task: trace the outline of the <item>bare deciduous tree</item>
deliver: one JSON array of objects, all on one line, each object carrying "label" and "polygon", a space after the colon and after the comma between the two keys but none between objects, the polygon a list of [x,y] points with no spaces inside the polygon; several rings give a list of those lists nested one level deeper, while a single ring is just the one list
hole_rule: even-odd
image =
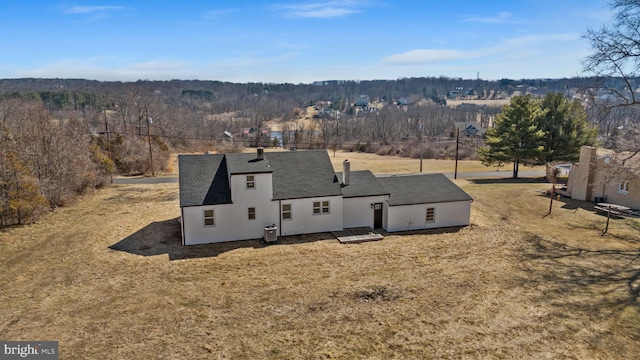
[{"label": "bare deciduous tree", "polygon": [[601,85],[608,93],[602,97],[597,91],[592,97],[595,106],[605,109],[605,134],[609,141],[612,132],[618,130],[628,139],[634,139],[629,146],[627,140],[622,149],[619,144],[613,144],[615,148],[627,150],[631,146],[633,150],[632,157],[640,152],[640,142],[636,136],[637,121],[617,126],[612,129],[609,109],[639,105],[640,103],[636,90],[638,87],[637,78],[640,74],[640,0],[611,0],[609,6],[614,12],[613,23],[609,26],[602,26],[599,30],[588,29],[584,36],[590,43],[591,53],[584,61],[584,67],[586,71],[596,74],[602,78]]},{"label": "bare deciduous tree", "polygon": [[[639,75],[640,65],[640,0],[612,0],[609,5],[611,9],[615,12],[613,25],[609,26],[604,26],[597,30],[588,29],[584,36],[589,42],[592,52],[584,61],[584,69],[608,80],[603,82],[603,86],[609,91],[616,95],[616,102],[611,106],[626,106],[640,103],[636,93],[637,85],[634,78]],[[617,79],[622,81],[611,81],[611,79]]]}]

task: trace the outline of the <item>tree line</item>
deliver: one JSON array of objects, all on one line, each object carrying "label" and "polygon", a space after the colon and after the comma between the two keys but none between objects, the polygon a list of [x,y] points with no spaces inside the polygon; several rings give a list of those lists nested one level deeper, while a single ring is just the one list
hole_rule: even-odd
[{"label": "tree line", "polygon": [[0,227],[31,222],[47,210],[73,202],[76,196],[88,190],[105,185],[108,181],[108,175],[112,170],[112,163],[86,133],[84,124],[77,118],[58,119],[39,100],[9,99],[0,101]]}]

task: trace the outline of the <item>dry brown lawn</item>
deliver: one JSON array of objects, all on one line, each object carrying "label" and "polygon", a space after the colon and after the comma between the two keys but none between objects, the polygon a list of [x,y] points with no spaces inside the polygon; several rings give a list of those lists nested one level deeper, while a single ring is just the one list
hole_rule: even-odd
[{"label": "dry brown lawn", "polygon": [[[397,156],[385,155],[385,156],[369,153],[341,151],[336,151],[326,150],[336,171],[342,171],[342,162],[348,159],[351,163],[351,170],[371,170],[374,174],[409,173],[418,173],[420,168],[420,160]],[[507,164],[498,172],[495,167],[489,167],[482,165],[481,161],[473,160],[460,160],[458,163],[458,173],[477,172],[496,172],[496,176],[511,176],[511,165]],[[428,173],[454,173],[455,169],[455,160],[447,160],[423,159],[423,172]],[[169,172],[160,176],[174,176],[178,174],[177,154],[173,154],[167,167]],[[527,166],[521,165],[520,169],[523,171],[532,170],[544,170],[544,166]],[[266,148],[265,152],[278,152],[287,151],[280,148]],[[246,148],[243,152],[253,153],[257,150],[253,148]]]},{"label": "dry brown lawn", "polygon": [[[420,159],[414,159],[396,156],[384,156],[368,153],[338,151],[334,154],[333,150],[327,150],[336,171],[342,171],[342,162],[347,158],[351,164],[351,170],[370,170],[374,173],[378,174],[401,173],[418,173],[420,168]],[[423,159],[423,172],[428,173],[454,173],[455,167],[455,160],[447,160]],[[482,165],[481,161],[467,160],[460,160],[458,163],[458,172],[488,172],[495,171],[496,167],[489,167]],[[496,172],[497,176],[511,176],[510,166],[508,165],[502,168],[500,172]],[[545,167],[533,167],[521,166],[521,170],[543,170]]]},{"label": "dry brown lawn", "polygon": [[58,209],[34,225],[0,231],[0,340],[59,340],[61,359],[313,359],[324,358],[347,359],[464,359],[632,359],[640,353],[640,315],[638,297],[640,291],[639,222],[613,219],[607,236],[599,236],[606,219],[591,212],[589,203],[566,201],[556,202],[552,215],[545,217],[549,201],[535,191],[549,186],[536,182],[491,179],[457,182],[475,198],[472,208],[472,226],[440,232],[428,231],[388,235],[380,242],[341,245],[327,233],[283,238],[278,245],[264,246],[256,241],[181,247],[177,184],[145,185],[117,185],[88,196],[72,207]]}]

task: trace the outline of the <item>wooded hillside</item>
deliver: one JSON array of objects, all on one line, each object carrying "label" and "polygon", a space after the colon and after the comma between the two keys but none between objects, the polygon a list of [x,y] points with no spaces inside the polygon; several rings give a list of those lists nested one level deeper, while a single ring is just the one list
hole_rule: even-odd
[{"label": "wooded hillside", "polygon": [[[484,131],[491,127],[503,104],[514,95],[529,94],[538,98],[551,91],[580,100],[588,107],[588,100],[600,95],[592,90],[598,80],[591,78],[487,81],[440,77],[361,81],[321,81],[309,84],[234,83],[192,80],[117,82],[105,82],[77,79],[0,79],[0,222],[3,226],[28,222],[47,209],[66,204],[78,194],[106,183],[111,174],[153,174],[164,171],[171,153],[212,150],[237,151],[248,146],[342,149],[404,156],[446,159],[455,157],[455,136],[460,132],[459,158],[477,159],[477,149],[483,145]],[[602,142],[611,147],[617,147],[634,134],[636,114],[633,108],[609,109],[605,114],[594,107],[587,109],[590,121],[598,125]],[[609,79],[611,86],[617,79]],[[446,106],[448,102],[460,105]]]}]

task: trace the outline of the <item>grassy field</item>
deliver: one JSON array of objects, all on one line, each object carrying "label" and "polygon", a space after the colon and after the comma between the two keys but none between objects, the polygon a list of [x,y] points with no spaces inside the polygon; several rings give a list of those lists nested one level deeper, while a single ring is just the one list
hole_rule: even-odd
[{"label": "grassy field", "polygon": [[[59,340],[61,359],[228,359],[355,359],[360,358],[461,359],[626,359],[637,358],[640,350],[640,278],[639,221],[612,220],[608,235],[599,236],[606,219],[593,213],[589,203],[566,200],[556,202],[552,214],[547,216],[549,201],[536,192],[549,186],[534,179],[519,180],[485,179],[457,181],[474,199],[470,227],[448,231],[426,231],[388,235],[380,242],[341,245],[327,233],[283,238],[278,245],[264,246],[256,241],[180,247],[178,184],[142,185],[118,185],[87,196],[74,206],[58,209],[36,224],[0,231],[0,340]],[[395,172],[398,164],[380,165],[376,172]]]},{"label": "grassy field", "polygon": [[[347,158],[351,163],[351,170],[370,170],[376,174],[403,173],[418,173],[420,168],[420,160],[397,156],[383,156],[375,154],[358,152],[336,151],[334,156],[333,150],[327,150],[336,171],[342,171],[342,162]],[[423,159],[423,172],[428,173],[454,173],[455,167],[455,160],[447,160]],[[481,161],[473,160],[460,160],[458,163],[458,172],[489,172],[496,171],[496,167],[489,167],[482,165]],[[498,172],[496,172],[496,176],[511,176],[511,165],[507,164]],[[544,170],[544,166],[527,166],[521,165],[520,169],[523,171],[530,170]],[[278,148],[276,149],[268,149],[265,151],[284,151]],[[255,152],[255,149],[247,149],[246,152]]]},{"label": "grassy field", "polygon": [[[329,150],[328,153],[336,171],[342,171],[342,162],[347,158],[351,163],[351,170],[370,170],[374,173],[378,174],[399,173],[418,173],[420,168],[420,160],[396,156],[382,156],[374,154],[338,151],[334,156],[333,151]],[[454,173],[455,167],[455,160],[445,160],[423,159],[423,172],[428,173]],[[482,165],[481,161],[471,160],[460,160],[458,163],[458,172],[488,172],[495,171],[496,167],[489,167]],[[511,167],[508,165],[502,168],[500,172],[496,172],[496,176],[511,176]],[[543,166],[533,167],[521,166],[521,170],[544,170]]]}]

